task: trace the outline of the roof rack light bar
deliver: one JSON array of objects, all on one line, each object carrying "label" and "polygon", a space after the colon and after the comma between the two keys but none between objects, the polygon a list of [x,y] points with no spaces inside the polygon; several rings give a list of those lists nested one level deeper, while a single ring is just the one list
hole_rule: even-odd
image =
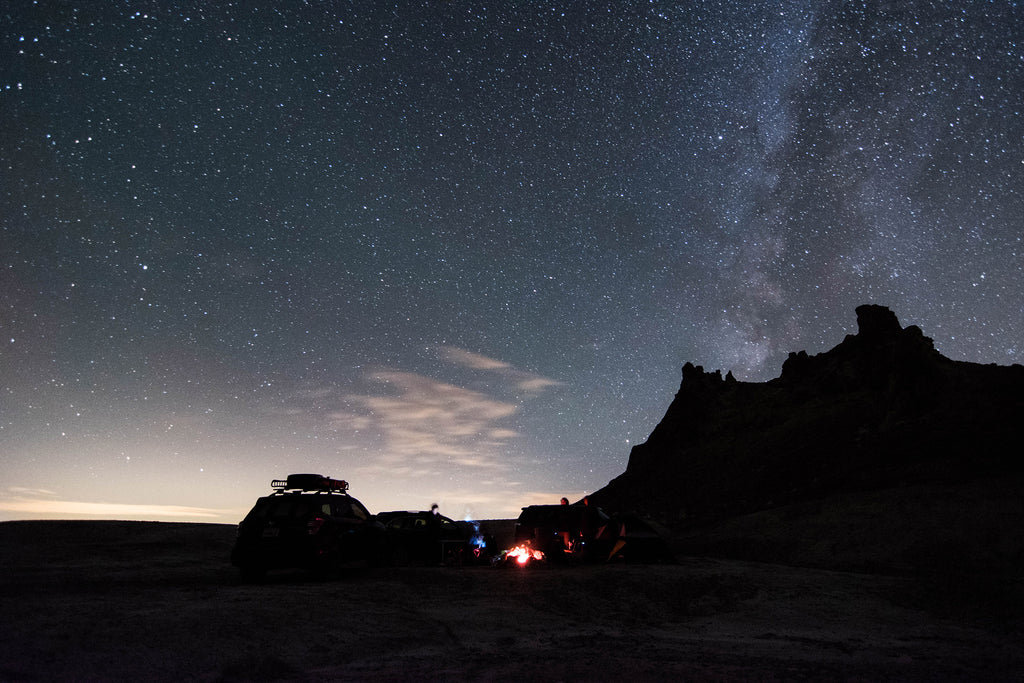
[{"label": "roof rack light bar", "polygon": [[319,474],[291,474],[285,480],[274,479],[271,484],[272,488],[279,492],[287,490],[343,492],[348,490],[349,486],[346,480],[333,479]]}]

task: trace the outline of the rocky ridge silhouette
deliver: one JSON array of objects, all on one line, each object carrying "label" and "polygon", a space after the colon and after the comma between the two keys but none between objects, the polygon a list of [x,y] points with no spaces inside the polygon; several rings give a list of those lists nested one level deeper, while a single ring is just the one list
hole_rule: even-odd
[{"label": "rocky ridge silhouette", "polygon": [[606,508],[643,514],[678,530],[726,518],[854,494],[923,486],[958,486],[980,481],[1021,482],[1024,478],[1024,367],[987,365],[951,360],[934,349],[933,342],[916,326],[901,327],[896,315],[885,306],[865,305],[856,308],[859,331],[830,350],[810,357],[806,352],[790,353],[778,378],[762,383],[747,383],[686,363],[681,386],[664,417],[644,443],[632,448],[626,471],[590,498]]}]

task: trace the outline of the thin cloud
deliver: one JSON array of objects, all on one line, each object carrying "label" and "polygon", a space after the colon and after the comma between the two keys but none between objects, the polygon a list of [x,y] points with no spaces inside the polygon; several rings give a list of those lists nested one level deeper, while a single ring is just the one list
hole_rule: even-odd
[{"label": "thin cloud", "polygon": [[489,357],[452,346],[440,346],[441,356],[448,362],[473,369],[484,370],[499,370],[511,368],[509,364]]},{"label": "thin cloud", "polygon": [[492,372],[497,374],[520,391],[530,394],[536,394],[549,388],[562,385],[563,383],[543,376],[517,369],[508,363],[466,350],[451,346],[439,346],[442,358],[455,365],[472,369]]},{"label": "thin cloud", "polygon": [[515,451],[514,443],[521,435],[513,421],[525,399],[562,383],[534,374],[518,370],[508,363],[452,346],[439,346],[440,373],[464,368],[477,373],[472,390],[446,380],[391,368],[382,368],[364,375],[365,388],[330,396],[330,392],[307,387],[302,395],[293,395],[293,401],[311,397],[321,404],[334,403],[322,412],[310,404],[307,409],[311,415],[319,413],[322,426],[346,436],[372,456],[357,464],[361,473],[410,479],[460,476],[459,470],[469,470],[480,476],[487,472],[503,472],[510,466],[510,453]]},{"label": "thin cloud", "polygon": [[[283,405],[273,405],[263,408],[266,413],[289,418],[319,416],[330,430],[363,435],[392,436],[403,425],[444,415],[448,419],[441,430],[446,433],[458,430],[479,435],[488,435],[501,443],[518,435],[509,428],[479,429],[479,423],[497,421],[517,411],[518,405],[490,397],[481,392],[461,388],[453,383],[395,369],[385,368],[362,376],[379,387],[384,386],[384,391],[369,390],[361,393],[343,392],[335,386],[305,387],[290,394]],[[534,396],[552,387],[561,386],[562,382],[517,369],[505,362],[452,346],[438,346],[440,359],[452,366],[488,373],[494,380],[490,383],[491,393],[503,396],[520,395]],[[393,419],[393,426],[382,429],[383,419]],[[415,431],[423,431],[420,424]]]},{"label": "thin cloud", "polygon": [[371,373],[368,378],[378,390],[345,396],[345,407],[328,414],[328,424],[332,429],[356,433],[379,442],[382,453],[373,459],[392,473],[419,474],[436,474],[439,468],[450,466],[481,468],[499,467],[501,449],[519,433],[504,422],[518,411],[517,405],[492,398],[482,393],[413,373],[389,370]]},{"label": "thin cloud", "polygon": [[7,488],[8,492],[17,497],[54,497],[59,495],[55,492],[47,489],[12,486]]},{"label": "thin cloud", "polygon": [[535,375],[530,375],[527,373],[521,373],[521,376],[515,385],[521,390],[530,394],[537,394],[548,388],[562,385],[562,382]]},{"label": "thin cloud", "polygon": [[107,518],[168,518],[177,519],[182,517],[211,518],[221,517],[235,511],[229,510],[170,505],[95,503],[75,501],[44,499],[23,499],[21,500],[0,500],[0,511],[42,516],[85,516]]}]

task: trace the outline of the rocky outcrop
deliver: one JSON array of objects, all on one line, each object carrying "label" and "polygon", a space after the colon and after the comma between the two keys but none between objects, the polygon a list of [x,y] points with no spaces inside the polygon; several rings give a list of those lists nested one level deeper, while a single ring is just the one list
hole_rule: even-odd
[{"label": "rocky outcrop", "polygon": [[925,484],[947,484],[996,477],[1020,477],[1024,469],[1024,367],[984,365],[950,360],[939,353],[917,326],[902,327],[893,312],[883,306],[867,305],[856,308],[858,331],[827,352],[811,356],[804,352],[791,353],[777,379],[762,383],[747,383],[686,363],[679,390],[663,418],[646,442],[632,449],[626,471],[590,497],[607,508],[649,515],[675,527],[851,493]]}]

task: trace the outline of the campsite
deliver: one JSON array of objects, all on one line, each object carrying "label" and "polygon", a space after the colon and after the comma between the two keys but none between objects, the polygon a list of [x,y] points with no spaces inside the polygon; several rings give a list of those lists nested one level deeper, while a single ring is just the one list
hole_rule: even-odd
[{"label": "campsite", "polygon": [[[578,504],[525,506],[519,520],[480,520],[480,533],[501,549],[576,529],[548,550],[588,560],[435,565],[423,563],[341,568],[328,574],[286,569],[247,583],[231,563],[232,548],[244,525],[111,521],[13,521],[0,523],[0,680],[198,680],[202,681],[435,680],[685,680],[1024,681],[1024,558],[1020,420],[1024,368],[985,366],[948,360],[913,326],[903,328],[888,308],[858,307],[858,332],[827,353],[791,355],[778,382],[747,384],[687,363],[679,392],[648,441],[633,448],[625,473]],[[650,543],[655,529],[664,529],[668,553],[636,553],[635,542]],[[576,552],[583,538],[595,541],[602,553]],[[324,520],[317,518],[299,528],[318,533]],[[657,527],[636,524],[642,518],[662,521]],[[613,513],[606,520],[588,505]]]},{"label": "campsite", "polygon": [[[681,556],[673,563],[511,567],[383,567],[321,579],[302,572],[281,572],[256,585],[243,583],[227,560],[236,530],[231,525],[98,521],[35,521],[0,523],[0,606],[6,618],[0,633],[0,679],[7,680],[394,680],[944,680],[1019,680],[1024,673],[1024,656],[1020,649],[1020,581],[837,571],[759,562]],[[501,543],[511,540],[509,522],[490,522],[490,530]]]}]

